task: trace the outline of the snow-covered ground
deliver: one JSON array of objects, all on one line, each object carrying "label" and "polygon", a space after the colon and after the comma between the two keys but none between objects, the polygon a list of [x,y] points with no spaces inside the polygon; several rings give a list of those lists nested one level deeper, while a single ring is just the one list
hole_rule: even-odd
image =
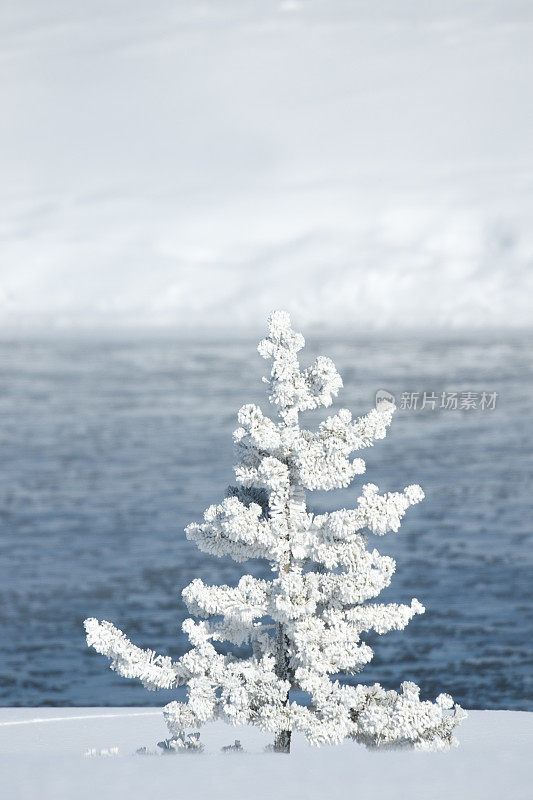
[{"label": "snow-covered ground", "polygon": [[533,243],[532,68],[533,3],[522,0],[453,0],[447,3],[385,0],[170,0],[103,2],[19,0],[3,4],[0,32],[2,67],[0,97],[5,121],[0,133],[2,233],[0,288],[0,325],[13,326],[177,325],[202,329],[209,325],[262,326],[266,312],[276,307],[288,308],[306,329],[322,323],[362,328],[519,326],[531,323]]},{"label": "snow-covered ground", "polygon": [[[143,756],[134,754],[143,745],[155,750],[157,741],[166,738],[166,729],[160,711],[135,708],[6,708],[0,710],[0,795],[11,800],[85,800],[115,798],[173,800],[177,798],[233,800],[276,798],[280,800],[355,798],[370,800],[531,800],[530,754],[533,741],[533,713],[497,711],[472,711],[459,730],[460,746],[447,753],[393,752],[370,752],[352,743],[314,750],[296,736],[290,757],[263,752],[270,738],[253,729],[230,728],[219,722],[201,731],[206,750],[201,755]],[[220,747],[231,743],[239,737],[246,753],[222,753]],[[117,755],[99,755],[117,747]],[[94,749],[98,755],[84,755]]]}]

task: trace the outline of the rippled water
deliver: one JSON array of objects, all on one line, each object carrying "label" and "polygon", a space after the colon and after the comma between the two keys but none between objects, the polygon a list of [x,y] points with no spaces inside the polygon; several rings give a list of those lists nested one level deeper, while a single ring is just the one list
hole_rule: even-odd
[{"label": "rippled water", "polygon": [[[205,507],[221,498],[232,475],[232,436],[237,408],[245,402],[266,403],[260,378],[266,364],[254,353],[255,341],[196,343],[166,340],[98,341],[3,341],[0,403],[2,452],[0,500],[0,704],[7,705],[161,704],[172,696],[171,692],[152,693],[111,673],[106,660],[86,650],[81,621],[89,615],[112,620],[137,643],[177,657],[188,645],[178,628],[185,615],[179,592],[196,575],[210,582],[236,582],[244,570],[260,576],[269,569],[258,561],[245,566],[205,556],[184,538],[184,525],[200,518]],[[367,480],[391,490],[419,481],[428,499],[410,511],[400,532],[375,541],[380,550],[397,558],[397,574],[381,599],[407,601],[416,595],[428,610],[404,631],[372,638],[376,656],[359,679],[395,688],[404,678],[418,682],[427,697],[446,689],[468,708],[533,709],[531,687],[532,438],[532,340],[514,339],[440,342],[419,339],[327,340],[312,342],[305,352],[309,360],[318,352],[333,357],[346,383],[339,402],[359,414],[371,407],[378,387],[396,392],[498,391],[495,411],[398,410],[389,437],[367,452]],[[361,479],[344,491],[310,494],[310,506],[318,511],[354,505]]]}]

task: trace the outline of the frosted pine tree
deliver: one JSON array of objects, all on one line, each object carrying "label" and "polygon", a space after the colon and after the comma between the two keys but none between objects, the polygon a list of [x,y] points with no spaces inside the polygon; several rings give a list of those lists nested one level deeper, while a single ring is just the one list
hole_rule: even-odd
[{"label": "frosted pine tree", "polygon": [[[302,732],[312,744],[339,743],[347,737],[370,746],[412,746],[423,749],[443,749],[454,743],[453,730],[465,714],[447,693],[438,696],[435,703],[419,700],[419,688],[412,682],[403,682],[400,694],[375,685],[344,685],[334,676],[359,673],[374,654],[360,636],[372,630],[380,634],[403,628],[425,608],[414,598],[409,605],[372,603],[391,580],[396,563],[368,545],[368,536],[397,532],[406,509],[425,497],[417,484],[398,492],[379,494],[377,485],[364,484],[355,508],[317,515],[307,511],[305,491],[346,488],[355,476],[365,473],[365,462],[351,455],[385,437],[395,406],[385,400],[363,417],[354,420],[346,408],[320,423],[316,432],[299,427],[299,413],[330,405],[343,383],[331,359],[319,356],[311,366],[301,370],[297,355],[304,345],[304,337],[292,330],[288,313],[277,311],[269,319],[269,336],[259,344],[259,354],[273,362],[269,379],[264,378],[279,421],[270,420],[256,405],[243,405],[238,414],[239,425],[234,435],[239,462],[235,469],[236,485],[230,487],[222,503],[206,509],[203,524],[191,523],[185,533],[203,552],[241,562],[251,559],[266,559],[272,568],[271,581],[244,575],[235,586],[207,586],[198,578],[183,590],[183,597],[192,618],[182,623],[193,647],[177,661],[134,646],[112,623],[89,618],[85,623],[88,644],[111,659],[111,668],[124,677],[138,679],[150,690],[188,685],[188,702],[172,701],[162,709],[171,735],[169,747],[196,747],[197,737],[187,732],[217,718],[233,725],[251,724],[274,734],[274,750],[289,753],[292,730]],[[219,641],[236,646],[252,645],[247,659],[216,651]]]}]

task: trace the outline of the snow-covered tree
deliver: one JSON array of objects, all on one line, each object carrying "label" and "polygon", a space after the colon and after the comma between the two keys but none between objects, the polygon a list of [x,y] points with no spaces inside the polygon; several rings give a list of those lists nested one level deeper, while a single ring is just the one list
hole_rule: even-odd
[{"label": "snow-covered tree", "polygon": [[[292,730],[302,731],[312,744],[337,743],[348,737],[370,746],[412,746],[423,749],[441,749],[455,743],[452,733],[465,714],[447,693],[439,695],[434,703],[419,700],[419,688],[412,682],[402,682],[400,693],[385,690],[379,685],[343,685],[335,675],[359,673],[374,654],[360,636],[372,630],[380,634],[403,628],[425,608],[414,598],[409,605],[371,603],[390,582],[396,562],[368,545],[368,536],[396,532],[408,507],[424,499],[421,487],[412,484],[400,492],[381,494],[373,483],[363,486],[355,508],[317,515],[307,511],[305,491],[347,487],[355,476],[365,472],[364,461],[351,455],[385,437],[395,406],[386,400],[357,420],[344,408],[320,423],[315,433],[299,426],[299,413],[330,405],[343,383],[331,359],[319,356],[311,366],[301,370],[297,355],[304,345],[303,336],[293,331],[288,313],[278,310],[269,317],[269,336],[259,344],[259,354],[273,362],[269,379],[265,378],[278,421],[265,417],[258,405],[243,405],[238,414],[239,425],[234,435],[239,462],[235,468],[236,486],[230,486],[222,503],[206,509],[203,523],[190,523],[185,535],[207,554],[243,561],[263,558],[271,564],[272,580],[261,580],[245,574],[235,586],[208,586],[196,578],[182,593],[190,614],[203,621],[185,620],[183,627],[193,647],[177,661],[137,647],[109,622],[89,618],[85,623],[88,644],[111,659],[111,668],[124,677],[138,679],[150,690],[188,685],[188,702],[171,702],[162,709],[171,735],[176,742],[194,741],[185,732],[217,717],[231,724],[251,724],[274,734],[274,750],[289,753]],[[220,653],[215,646],[222,641],[236,646],[251,645],[250,657]]]}]

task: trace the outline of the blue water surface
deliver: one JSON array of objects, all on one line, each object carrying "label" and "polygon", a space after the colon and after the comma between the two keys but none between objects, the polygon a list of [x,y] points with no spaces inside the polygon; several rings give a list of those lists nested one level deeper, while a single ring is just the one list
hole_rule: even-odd
[{"label": "blue water surface", "polygon": [[[110,672],[107,660],[87,649],[81,623],[87,615],[112,620],[137,644],[177,657],[189,647],[179,627],[186,615],[179,591],[196,576],[208,582],[235,584],[243,572],[269,576],[267,563],[240,564],[203,555],[184,537],[183,526],[201,518],[204,508],[221,499],[232,478],[232,431],[236,426],[236,411],[244,402],[256,402],[269,411],[261,376],[268,365],[255,353],[255,340],[197,342],[176,337],[72,338],[65,336],[54,340],[8,339],[1,341],[0,433],[2,448],[0,492],[0,705],[160,705],[176,695],[171,692],[153,693]],[[402,392],[499,392],[494,410],[398,410],[388,437],[364,453],[368,471],[345,490],[309,494],[309,506],[318,511],[354,506],[362,482],[376,482],[383,492],[420,482],[428,498],[409,512],[399,533],[374,539],[379,550],[397,558],[397,572],[381,600],[405,602],[416,596],[428,609],[403,631],[368,638],[376,657],[357,680],[396,689],[403,679],[418,682],[425,698],[447,690],[465,707],[533,710],[531,687],[532,597],[532,339],[519,336],[456,337],[448,342],[411,337],[323,339],[310,342],[303,360],[321,353],[333,357],[346,383],[338,403],[361,415],[373,405],[376,390],[383,387],[401,397]],[[305,419],[309,426],[326,415],[317,413]]]}]

